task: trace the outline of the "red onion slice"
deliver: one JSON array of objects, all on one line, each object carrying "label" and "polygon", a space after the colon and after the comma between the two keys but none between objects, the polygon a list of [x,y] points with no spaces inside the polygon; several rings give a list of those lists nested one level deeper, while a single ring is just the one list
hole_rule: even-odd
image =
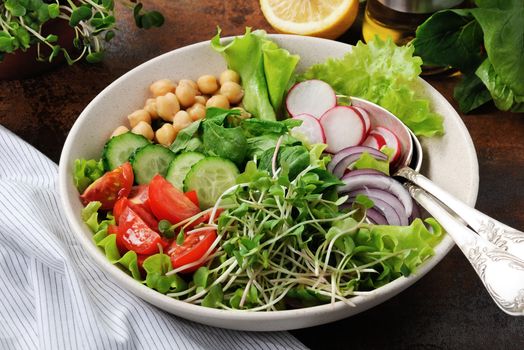
[{"label": "red onion slice", "polygon": [[361,194],[366,196],[374,202],[376,208],[381,211],[385,215],[389,223],[389,216],[386,214],[383,203],[387,204],[394,209],[397,215],[401,225],[408,225],[409,221],[408,217],[405,212],[405,208],[398,198],[390,193],[379,189],[369,188],[364,188],[351,191],[347,195],[351,198],[356,198],[357,195]]},{"label": "red onion slice", "polygon": [[372,175],[365,174],[361,175],[351,176],[346,177],[342,180],[345,184],[338,188],[338,193],[345,193],[364,188],[374,188],[386,191],[397,197],[404,207],[405,216],[409,217],[413,210],[413,201],[408,191],[397,181],[390,177],[382,175]]},{"label": "red onion slice", "polygon": [[387,156],[383,153],[373,148],[365,146],[351,146],[343,149],[335,154],[333,158],[327,167],[328,171],[332,172],[336,177],[342,178],[347,167],[359,159],[361,155],[365,152],[369,153],[370,155],[379,160],[387,160]]},{"label": "red onion slice", "polygon": [[371,209],[367,209],[366,214],[367,218],[374,224],[381,225],[387,225],[388,223],[387,219],[377,210],[373,208],[369,208]]},{"label": "red onion slice", "polygon": [[373,169],[355,169],[357,170],[352,170],[348,172],[345,174],[344,175],[341,180],[344,181],[344,179],[355,176],[362,175],[371,175],[386,176],[385,174],[377,170]]},{"label": "red onion slice", "polygon": [[[402,226],[407,225],[407,217],[403,213],[403,207],[400,208],[402,215],[399,215],[398,208],[395,208],[387,202],[377,198],[373,198],[374,206],[373,208],[377,209],[386,219],[388,224],[396,226]],[[355,200],[355,197],[349,197],[347,201],[352,202]]]}]

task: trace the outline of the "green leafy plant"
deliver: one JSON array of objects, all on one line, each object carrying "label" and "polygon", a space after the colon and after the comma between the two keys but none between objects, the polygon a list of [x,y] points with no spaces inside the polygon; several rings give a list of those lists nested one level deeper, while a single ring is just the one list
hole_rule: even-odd
[{"label": "green leafy plant", "polygon": [[[84,58],[91,63],[99,62],[104,57],[104,45],[113,39],[117,30],[115,14],[115,0],[7,0],[0,2],[0,61],[7,54],[12,53],[17,50],[25,51],[31,47],[37,46],[37,60],[50,62],[62,53],[70,65]],[[132,10],[137,27],[146,29],[163,26],[164,21],[162,14],[156,11],[147,11],[143,9],[143,4],[134,0],[116,0],[121,2],[124,6]],[[69,50],[58,44],[59,37],[57,33],[44,34],[46,24],[53,20],[62,20],[67,21],[70,27],[74,29],[73,49]],[[43,47],[49,47],[45,51]]]},{"label": "green leafy plant", "polygon": [[418,28],[414,42],[415,54],[419,55],[427,65],[448,66],[458,69],[463,73],[463,78],[454,90],[454,96],[463,112],[467,113],[492,100],[497,108],[504,111],[524,112],[524,4],[523,0],[476,0],[476,8],[446,10],[437,12]]}]

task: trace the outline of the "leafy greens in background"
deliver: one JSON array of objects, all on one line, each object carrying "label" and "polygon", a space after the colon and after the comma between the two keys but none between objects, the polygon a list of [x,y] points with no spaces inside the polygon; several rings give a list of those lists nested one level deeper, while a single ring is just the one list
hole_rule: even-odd
[{"label": "leafy greens in background", "polygon": [[464,75],[463,79],[455,88],[454,95],[462,111],[467,113],[492,100],[500,110],[518,112],[524,112],[524,0],[476,0],[476,8],[457,10],[446,10],[436,13],[418,28],[414,42],[415,53],[423,58],[425,64],[432,65],[450,66],[459,69]]},{"label": "leafy greens in background", "polygon": [[258,118],[265,120],[275,120],[281,108],[284,95],[289,85],[296,66],[299,60],[299,56],[290,54],[287,50],[280,48],[273,42],[266,38],[266,33],[260,30],[252,31],[248,27],[244,36],[237,37],[224,46],[220,42],[220,29],[211,42],[212,48],[223,54],[229,68],[239,73],[244,91],[243,104],[245,109]]},{"label": "leafy greens in background", "polygon": [[330,59],[323,63],[312,66],[304,74],[300,76],[298,80],[319,79],[331,85],[339,94],[360,97],[381,105],[400,118],[416,135],[431,136],[443,133],[443,119],[438,114],[431,112],[429,100],[416,92],[423,90],[418,77],[421,72],[422,60],[418,57],[413,56],[414,47],[410,46],[398,47],[391,40],[383,41],[377,37],[367,44],[360,42],[348,53],[342,59]]}]

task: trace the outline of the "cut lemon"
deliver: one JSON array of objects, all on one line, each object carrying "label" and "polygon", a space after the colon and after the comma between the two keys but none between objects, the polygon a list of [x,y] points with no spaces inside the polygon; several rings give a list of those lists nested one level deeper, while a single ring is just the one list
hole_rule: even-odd
[{"label": "cut lemon", "polygon": [[354,22],[358,12],[359,0],[260,0],[261,9],[266,19],[275,30],[282,33],[306,35],[334,39],[344,33]]}]

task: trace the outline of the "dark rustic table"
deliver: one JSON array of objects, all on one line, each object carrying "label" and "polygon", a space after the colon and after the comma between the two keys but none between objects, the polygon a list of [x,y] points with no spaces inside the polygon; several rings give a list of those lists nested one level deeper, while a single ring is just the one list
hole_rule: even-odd
[{"label": "dark rustic table", "polygon": [[[236,0],[222,1],[157,0],[153,4],[166,15],[166,24],[160,29],[141,31],[136,29],[129,14],[119,21],[120,30],[108,49],[104,63],[97,65],[80,63],[70,67],[64,66],[43,75],[30,79],[0,82],[0,123],[33,145],[57,163],[68,132],[83,108],[105,87],[119,76],[136,66],[162,53],[193,43],[209,39],[216,33],[216,24],[222,27],[224,35],[242,34],[245,26],[272,30],[262,15],[257,1]],[[459,249],[455,247],[434,269],[413,286],[394,298],[370,310],[350,318],[322,326],[293,331],[294,335],[311,348],[341,348],[364,349],[376,348],[405,349],[524,349],[524,319],[507,316],[496,307]],[[499,112],[491,104],[471,115],[461,115],[470,132],[478,154],[480,173],[480,187],[477,204],[478,209],[512,226],[524,228],[524,115]],[[428,80],[436,88],[457,108],[452,98],[452,90],[457,78],[433,78]],[[360,38],[359,23],[338,40],[353,44]]]}]

